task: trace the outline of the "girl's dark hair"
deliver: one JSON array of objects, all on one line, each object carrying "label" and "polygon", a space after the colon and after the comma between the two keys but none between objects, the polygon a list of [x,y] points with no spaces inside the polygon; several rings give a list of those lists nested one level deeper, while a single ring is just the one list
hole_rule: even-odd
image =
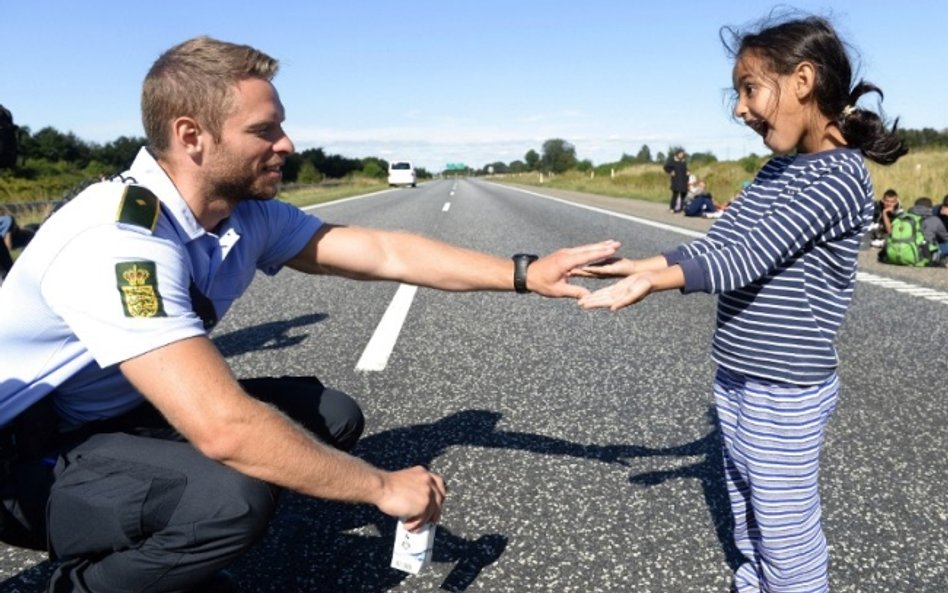
[{"label": "girl's dark hair", "polygon": [[750,50],[763,60],[770,70],[778,75],[788,75],[803,61],[814,64],[816,72],[814,91],[817,106],[826,117],[835,122],[849,145],[859,149],[866,157],[881,164],[891,164],[909,151],[897,133],[898,118],[888,129],[880,106],[879,113],[856,106],[859,98],[868,93],[878,93],[880,103],[883,97],[881,89],[863,80],[853,83],[853,70],[846,48],[829,22],[822,17],[809,16],[760,27],[757,32],[742,32],[730,27],[721,28],[721,39],[728,52],[736,59]]}]

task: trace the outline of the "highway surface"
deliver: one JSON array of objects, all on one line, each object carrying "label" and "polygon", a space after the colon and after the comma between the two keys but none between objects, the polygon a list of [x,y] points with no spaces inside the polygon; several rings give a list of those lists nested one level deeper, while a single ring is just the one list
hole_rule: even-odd
[{"label": "highway surface", "polygon": [[[372,508],[329,503],[286,494],[271,533],[233,569],[247,593],[296,592],[376,593],[385,591],[726,593],[734,560],[710,387],[714,368],[708,356],[715,302],[709,295],[658,294],[623,312],[582,312],[573,302],[509,293],[454,294],[393,284],[309,277],[287,270],[272,278],[260,276],[212,335],[239,376],[309,373],[359,398],[367,417],[366,433],[355,453],[387,469],[423,463],[445,476],[450,492],[435,542],[433,564],[414,577],[390,568],[395,521]],[[831,590],[846,593],[948,592],[948,363],[948,294],[930,289],[922,295],[875,281],[861,281],[839,339],[843,393],[826,438],[822,474],[824,523],[831,549]],[[622,240],[624,256],[647,256],[700,234],[606,212],[483,181],[447,179],[320,206],[311,212],[331,222],[409,230],[504,256],[522,251],[538,253],[604,239]],[[44,555],[0,546],[0,593],[42,591],[51,567]]]}]

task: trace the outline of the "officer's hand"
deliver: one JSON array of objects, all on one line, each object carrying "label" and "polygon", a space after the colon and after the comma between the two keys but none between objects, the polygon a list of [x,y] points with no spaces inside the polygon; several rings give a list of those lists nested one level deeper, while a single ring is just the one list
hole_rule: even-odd
[{"label": "officer's hand", "polygon": [[431,472],[420,466],[383,474],[383,489],[381,501],[377,505],[380,510],[388,515],[403,519],[408,530],[415,531],[427,523],[436,523],[440,520],[443,503],[446,496],[446,487],[441,476]]},{"label": "officer's hand", "polygon": [[618,241],[610,240],[598,243],[562,249],[541,258],[529,266],[527,273],[527,289],[547,297],[566,297],[579,298],[590,293],[585,287],[569,285],[568,280],[572,271],[594,262],[610,257],[618,250],[621,245]]}]

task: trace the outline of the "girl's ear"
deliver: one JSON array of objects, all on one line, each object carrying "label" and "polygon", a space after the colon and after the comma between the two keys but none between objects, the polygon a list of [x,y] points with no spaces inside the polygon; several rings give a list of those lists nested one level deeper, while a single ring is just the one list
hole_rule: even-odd
[{"label": "girl's ear", "polygon": [[813,95],[816,82],[816,68],[812,62],[807,61],[803,61],[796,66],[792,75],[793,90],[796,94],[798,100],[804,101]]}]

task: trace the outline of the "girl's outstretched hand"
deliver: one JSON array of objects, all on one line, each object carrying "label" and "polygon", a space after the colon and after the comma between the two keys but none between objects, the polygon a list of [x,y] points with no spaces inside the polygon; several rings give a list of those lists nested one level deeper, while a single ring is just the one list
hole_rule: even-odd
[{"label": "girl's outstretched hand", "polygon": [[577,304],[584,309],[607,308],[613,311],[638,302],[650,294],[653,288],[652,273],[646,272],[631,275],[611,285],[593,292],[579,299]]},{"label": "girl's outstretched hand", "polygon": [[603,278],[622,276],[628,276],[634,272],[634,261],[627,258],[610,257],[579,267],[575,268],[569,272],[570,276],[580,277]]}]

